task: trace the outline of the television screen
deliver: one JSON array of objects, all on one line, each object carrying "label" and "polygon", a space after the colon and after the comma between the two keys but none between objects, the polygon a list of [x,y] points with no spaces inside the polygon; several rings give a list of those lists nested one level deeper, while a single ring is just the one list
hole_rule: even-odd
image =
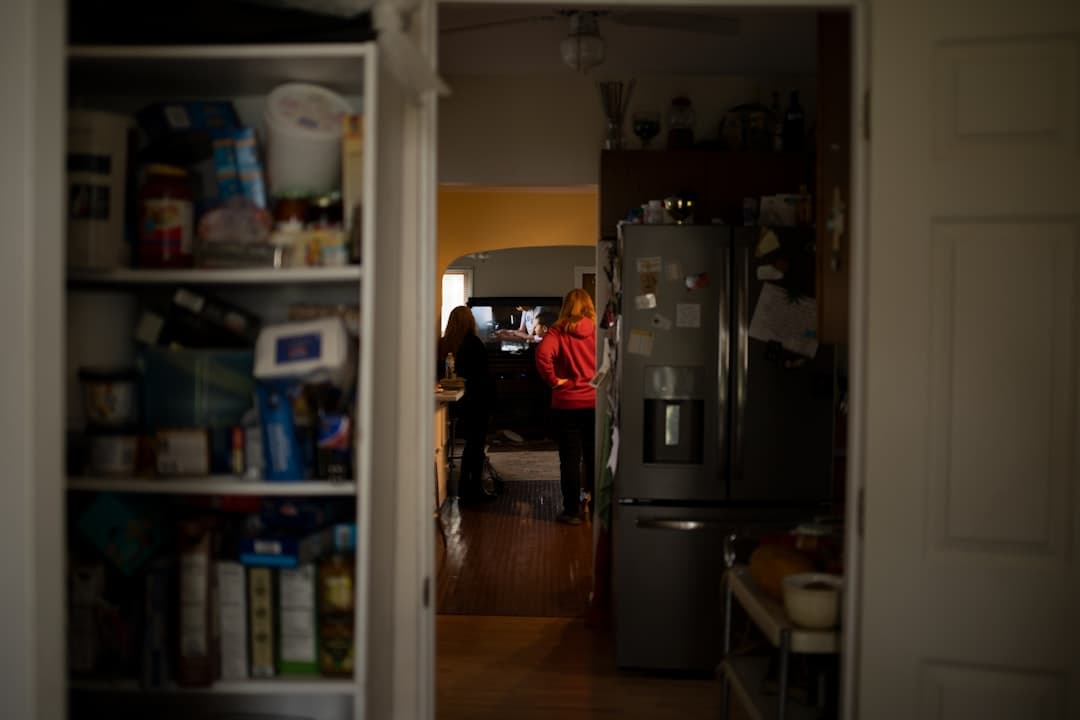
[{"label": "television screen", "polygon": [[483,343],[491,350],[510,353],[521,353],[538,343],[551,325],[557,319],[562,302],[561,297],[542,297],[525,296],[521,297],[480,297],[470,299],[468,303],[477,324],[478,333]]}]

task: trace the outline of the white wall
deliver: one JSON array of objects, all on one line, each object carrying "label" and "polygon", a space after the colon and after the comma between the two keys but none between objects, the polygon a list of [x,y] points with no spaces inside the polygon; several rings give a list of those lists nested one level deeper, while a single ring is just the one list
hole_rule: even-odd
[{"label": "white wall", "polygon": [[472,297],[524,295],[551,296],[561,297],[574,287],[574,266],[594,266],[596,247],[584,247],[553,247],[508,249],[490,252],[484,261],[466,257],[454,261],[450,267],[455,269],[468,268],[473,270]]},{"label": "white wall", "polygon": [[[605,125],[596,78],[568,71],[557,74],[521,76],[448,76],[452,94],[440,104],[439,141],[439,181],[445,183],[522,186],[591,185],[599,182],[599,163]],[[640,75],[630,100],[627,118],[639,107],[662,111],[661,135],[652,142],[662,144],[667,128],[666,114],[671,98],[683,93],[692,99],[696,117],[695,137],[702,140],[717,138],[722,113],[739,104],[756,100],[769,105],[773,90],[780,91],[781,107],[786,107],[789,90],[799,90],[809,132],[815,112],[815,78],[812,68],[802,75]],[[639,147],[628,120],[623,131],[627,148]]]}]

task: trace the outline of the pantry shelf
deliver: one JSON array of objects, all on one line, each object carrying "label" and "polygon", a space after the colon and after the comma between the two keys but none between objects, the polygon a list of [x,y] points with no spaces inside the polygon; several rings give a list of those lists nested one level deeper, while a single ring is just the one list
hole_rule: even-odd
[{"label": "pantry shelf", "polygon": [[73,84],[84,93],[104,93],[124,95],[152,94],[158,98],[191,96],[208,97],[219,95],[263,95],[284,82],[307,82],[350,94],[360,92],[364,77],[356,62],[373,57],[374,43],[327,43],[319,44],[197,46],[71,46],[68,51],[69,67]]},{"label": "pantry shelf", "polygon": [[167,478],[93,477],[72,476],[68,478],[67,488],[72,491],[111,492],[146,494],[225,495],[278,496],[355,496],[357,487],[355,482],[304,481],[300,482],[273,482],[240,480],[230,475],[214,476]]},{"label": "pantry shelf", "polygon": [[154,689],[144,689],[134,680],[73,680],[69,686],[72,691],[115,693],[143,692],[172,693],[258,694],[307,695],[349,695],[358,691],[359,685],[349,678],[279,678],[232,681],[219,681],[208,687],[195,687],[191,688],[169,685]]},{"label": "pantry shelf", "polygon": [[338,284],[355,282],[362,278],[362,267],[357,264],[338,267],[322,267],[275,269],[254,268],[236,269],[188,269],[166,270],[144,269],[121,269],[102,271],[76,270],[68,271],[68,285],[81,286],[173,285],[178,284],[201,285],[259,285]]}]

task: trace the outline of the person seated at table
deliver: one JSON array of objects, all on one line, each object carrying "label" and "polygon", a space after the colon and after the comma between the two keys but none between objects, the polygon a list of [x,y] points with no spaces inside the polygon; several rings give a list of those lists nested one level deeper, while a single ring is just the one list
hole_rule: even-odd
[{"label": "person seated at table", "polygon": [[488,366],[487,352],[477,333],[476,322],[468,306],[458,306],[450,313],[445,332],[439,343],[439,358],[444,360],[449,352],[454,354],[456,375],[465,379],[465,392],[461,400],[451,406],[451,413],[460,420],[465,443],[457,493],[463,502],[470,502],[491,499],[496,495],[484,488],[482,476],[484,470],[487,429],[495,398],[495,382]]}]

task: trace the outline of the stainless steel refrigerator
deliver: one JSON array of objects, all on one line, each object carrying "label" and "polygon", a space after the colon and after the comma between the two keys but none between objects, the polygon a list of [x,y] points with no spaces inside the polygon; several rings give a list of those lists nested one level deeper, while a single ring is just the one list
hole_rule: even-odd
[{"label": "stainless steel refrigerator", "polygon": [[751,536],[815,516],[830,499],[832,466],[834,352],[812,338],[815,265],[813,232],[809,229],[712,226],[627,225],[618,248],[622,296],[619,359],[619,441],[613,512],[613,567],[616,658],[619,667],[712,671],[721,659],[723,540],[730,532]]}]

